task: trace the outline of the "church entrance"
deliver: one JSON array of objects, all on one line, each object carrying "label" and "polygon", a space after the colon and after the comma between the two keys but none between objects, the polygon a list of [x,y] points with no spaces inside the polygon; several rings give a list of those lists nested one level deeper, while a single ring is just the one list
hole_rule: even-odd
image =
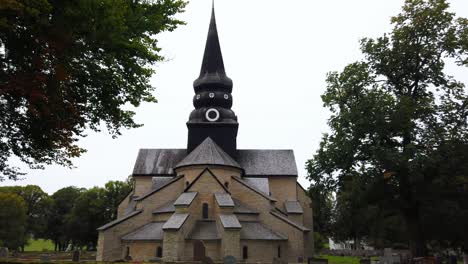
[{"label": "church entrance", "polygon": [[202,241],[199,240],[195,240],[193,243],[194,261],[201,261],[205,256],[205,247]]}]

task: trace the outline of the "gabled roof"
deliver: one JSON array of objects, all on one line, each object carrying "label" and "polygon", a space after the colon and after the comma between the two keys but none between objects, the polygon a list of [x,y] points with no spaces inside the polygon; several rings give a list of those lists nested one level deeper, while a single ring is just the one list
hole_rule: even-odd
[{"label": "gabled roof", "polygon": [[239,223],[243,226],[242,227],[240,234],[240,239],[247,240],[272,240],[283,241],[288,239],[287,237],[272,230],[267,227],[261,223],[260,222],[242,221]]},{"label": "gabled roof", "polygon": [[194,165],[211,165],[226,166],[241,169],[240,165],[231,157],[225,152],[208,136],[203,142],[174,167],[174,169]]},{"label": "gabled roof", "polygon": [[230,194],[229,190],[223,185],[210,169],[206,168],[185,188],[184,192],[187,192],[201,177],[206,172],[208,172],[216,181],[226,192],[226,193]]},{"label": "gabled roof", "polygon": [[175,175],[173,170],[174,166],[186,156],[186,149],[140,149],[134,166],[133,173],[134,176],[150,176],[171,175]]},{"label": "gabled roof", "polygon": [[123,236],[122,239],[124,241],[162,241],[163,239],[163,230],[162,228],[164,224],[164,222],[152,222],[141,227],[130,233]]},{"label": "gabled roof", "polygon": [[294,154],[292,150],[266,150],[252,149],[250,150],[238,150],[238,156],[237,160],[242,167],[245,171],[245,175],[254,176],[264,175],[269,176],[297,176],[298,174]]},{"label": "gabled roof", "polygon": [[[243,169],[246,176],[259,176],[263,177],[274,176],[286,176],[297,177],[298,173],[293,151],[291,150],[266,150],[251,149],[247,150],[237,150],[237,164]],[[188,155],[186,149],[140,149],[132,175],[137,176],[161,176],[174,175],[174,167]]]}]

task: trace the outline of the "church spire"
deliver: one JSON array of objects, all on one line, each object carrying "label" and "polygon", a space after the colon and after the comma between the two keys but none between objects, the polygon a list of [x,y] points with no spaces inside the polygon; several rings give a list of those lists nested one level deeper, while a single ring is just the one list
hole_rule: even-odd
[{"label": "church spire", "polygon": [[209,28],[205,48],[203,59],[201,67],[200,74],[199,78],[194,81],[194,87],[196,92],[203,90],[207,90],[211,88],[219,88],[224,91],[231,92],[232,90],[232,80],[226,75],[224,65],[222,54],[220,46],[216,23],[214,6],[214,2],[213,0],[212,10]]},{"label": "church spire", "polygon": [[215,17],[214,6],[213,6],[206,44],[199,77],[193,83],[195,94],[193,101],[194,109],[191,113],[187,125],[189,131],[188,136],[188,144],[187,149],[189,153],[194,149],[208,137],[214,141],[228,154],[235,158],[237,153],[236,142],[238,126],[237,117],[231,108],[233,103],[231,94],[233,84],[231,79],[226,75],[220,46]]}]

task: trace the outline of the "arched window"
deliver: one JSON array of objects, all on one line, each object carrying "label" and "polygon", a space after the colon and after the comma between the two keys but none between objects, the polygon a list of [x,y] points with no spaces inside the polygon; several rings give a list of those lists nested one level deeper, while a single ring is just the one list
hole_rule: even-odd
[{"label": "arched window", "polygon": [[244,260],[248,259],[248,247],[246,246],[244,246],[243,249],[242,253],[243,251],[243,258]]},{"label": "arched window", "polygon": [[278,246],[277,251],[277,257],[280,258],[281,258],[281,246]]},{"label": "arched window", "polygon": [[229,182],[226,181],[224,184],[224,185],[226,188],[227,190],[229,187]]},{"label": "arched window", "polygon": [[125,257],[126,259],[130,257],[130,247],[127,246],[126,249],[125,253]]},{"label": "arched window", "polygon": [[188,182],[190,181],[186,181],[186,187],[188,187],[190,183]]},{"label": "arched window", "polygon": [[162,258],[162,247],[160,246],[158,246],[156,252],[156,257],[161,258]]},{"label": "arched window", "polygon": [[208,219],[208,210],[209,208],[207,203],[203,203],[202,208],[202,215],[203,219]]}]

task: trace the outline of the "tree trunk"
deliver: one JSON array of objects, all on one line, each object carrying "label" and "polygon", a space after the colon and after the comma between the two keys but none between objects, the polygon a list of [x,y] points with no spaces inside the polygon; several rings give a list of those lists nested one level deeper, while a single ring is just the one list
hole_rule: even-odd
[{"label": "tree trunk", "polygon": [[417,208],[413,207],[411,208],[407,208],[404,213],[404,217],[406,222],[409,236],[410,243],[411,256],[412,258],[419,257],[423,257],[427,256],[427,250],[424,236],[423,231],[420,224],[420,216]]},{"label": "tree trunk", "polygon": [[468,264],[468,252],[463,252],[463,262],[464,264]]}]

